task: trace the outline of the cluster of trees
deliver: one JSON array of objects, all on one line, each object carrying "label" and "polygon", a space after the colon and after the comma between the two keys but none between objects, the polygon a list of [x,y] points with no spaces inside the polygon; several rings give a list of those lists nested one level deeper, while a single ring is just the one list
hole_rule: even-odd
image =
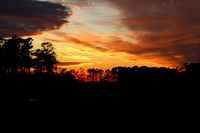
[{"label": "cluster of trees", "polygon": [[33,50],[33,39],[31,38],[24,39],[16,35],[15,35],[10,38],[5,39],[0,37],[0,76],[2,79],[2,75],[6,75],[10,74],[15,75],[19,78],[20,75],[27,75],[32,76],[36,74],[40,74],[40,78],[41,77],[48,79],[74,80],[81,81],[95,82],[100,81],[117,81],[118,77],[117,73],[112,70],[107,69],[105,72],[101,69],[88,69],[86,73],[82,67],[79,71],[74,70],[60,69],[57,68],[58,59],[57,61],[56,57],[56,53],[55,53],[53,45],[49,42],[45,42],[41,44],[41,48],[39,49]]},{"label": "cluster of trees", "polygon": [[67,71],[67,69],[61,69],[58,74],[58,76],[73,75],[76,80],[79,81],[95,82],[104,81],[109,81],[114,82],[118,81],[123,82],[130,82],[134,81],[135,82],[139,81],[156,80],[163,80],[161,81],[172,80],[170,81],[177,79],[181,73],[184,73],[183,69],[185,70],[185,68],[180,68],[173,69],[162,67],[156,68],[158,67],[148,67],[144,66],[138,67],[139,66],[135,66],[133,67],[115,67],[111,69],[108,69],[104,71],[103,69],[93,68],[87,69],[87,72],[82,68],[81,67],[79,71],[74,70],[74,69]]},{"label": "cluster of trees", "polygon": [[56,65],[58,62],[55,55],[54,48],[52,44],[48,42],[45,42],[41,44],[41,49],[33,50],[32,51],[33,46],[32,44],[33,40],[34,39],[30,38],[25,39],[21,38],[16,35],[15,35],[8,39],[0,38],[0,72],[8,73],[17,74],[17,73],[30,74],[32,68],[37,73],[41,73],[45,72],[52,73],[55,68],[56,70]]},{"label": "cluster of trees", "polygon": [[92,68],[93,69],[89,69],[86,71],[90,74],[88,75],[87,76],[87,81],[117,81],[118,79],[118,74],[114,71],[113,70],[115,69],[110,70],[110,69],[105,70],[105,73],[104,70],[100,69],[96,69]]},{"label": "cluster of trees", "polygon": [[[114,82],[118,81],[122,83],[129,83],[141,81],[144,82],[148,81],[152,82],[157,81],[169,81],[169,82],[181,79],[182,80],[199,79],[200,71],[200,62],[194,63],[189,64],[185,63],[183,68],[179,68],[173,69],[163,67],[159,68],[155,67],[148,67],[144,66],[140,67],[136,66],[132,67],[117,67],[110,69],[105,70],[92,68],[87,70],[87,72],[82,68],[78,71],[74,70],[60,69],[57,68],[57,64],[58,62],[56,58],[56,54],[53,46],[51,43],[47,42],[42,43],[40,49],[33,50],[33,44],[32,46],[33,39],[31,38],[24,39],[15,35],[10,38],[6,39],[0,37],[0,80],[3,75],[7,74],[17,75],[18,78],[20,74],[32,76],[35,75],[41,75],[38,77],[44,77],[48,79],[55,79],[72,81],[85,81],[89,82],[108,81],[114,81]],[[33,70],[36,74],[32,74]],[[51,74],[51,76],[48,75]]]},{"label": "cluster of trees", "polygon": [[144,80],[142,81],[151,80],[171,80],[175,79],[177,74],[179,73],[178,69],[174,69],[162,67],[156,68],[158,67],[148,67],[144,66],[138,67],[139,66],[135,66],[133,67],[118,67],[114,68],[117,72],[119,75],[119,79],[123,81],[124,80],[128,81],[132,80],[137,81]]},{"label": "cluster of trees", "polygon": [[68,70],[66,69],[62,69],[59,73],[58,75],[64,76],[65,75],[73,75],[74,78],[78,81],[96,82],[103,81],[115,82],[118,81],[121,83],[129,85],[128,83],[132,84],[133,82],[136,83],[160,83],[158,82],[163,83],[163,82],[168,83],[174,83],[178,81],[194,81],[199,80],[200,70],[200,62],[195,63],[185,64],[184,63],[184,67],[176,68],[156,67],[150,67],[144,66],[138,67],[140,66],[126,67],[115,67],[111,69],[108,69],[104,71],[103,69],[91,68],[87,70],[87,75],[84,69],[82,68],[81,67],[79,71],[73,70],[66,71]]},{"label": "cluster of trees", "polygon": [[69,77],[70,75],[74,77],[77,81],[90,82],[109,81],[118,81],[118,73],[115,73],[112,68],[112,70],[108,69],[104,71],[103,69],[93,68],[91,68],[87,69],[87,72],[84,71],[86,70],[82,68],[81,67],[79,71],[73,69],[69,70],[65,69],[58,70],[58,72],[57,76],[62,77]]}]

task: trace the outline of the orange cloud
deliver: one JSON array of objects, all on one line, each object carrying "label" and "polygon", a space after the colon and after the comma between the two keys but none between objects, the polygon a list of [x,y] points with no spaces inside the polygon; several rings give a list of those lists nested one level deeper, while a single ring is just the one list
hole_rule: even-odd
[{"label": "orange cloud", "polygon": [[95,49],[99,51],[106,51],[107,49],[103,47],[99,46],[98,47],[98,43],[102,43],[101,40],[101,38],[95,35],[91,34],[88,32],[84,34],[84,33],[75,34],[71,34],[71,35],[61,32],[58,31],[53,33],[58,36],[63,38],[64,39],[69,43],[74,43],[72,44],[80,45],[85,47],[89,47]]},{"label": "orange cloud", "polygon": [[78,12],[81,8],[78,6],[71,4],[67,4],[68,8],[69,7],[77,9],[73,11]]},{"label": "orange cloud", "polygon": [[105,45],[114,51],[120,52],[125,52],[129,54],[132,54],[134,58],[141,59],[147,59],[168,66],[179,66],[186,62],[192,62],[196,61],[200,59],[200,37],[199,39],[200,31],[200,19],[199,8],[200,0],[191,1],[185,0],[162,1],[160,0],[144,0],[140,1],[136,0],[124,0],[123,3],[119,0],[107,0],[116,8],[120,10],[122,15],[121,22],[119,26],[123,26],[128,27],[129,31],[133,33],[133,37],[139,41],[136,43],[130,41],[126,41],[122,38],[117,39],[113,38],[108,42]]},{"label": "orange cloud", "polygon": [[65,68],[71,67],[69,68],[74,67],[72,68],[76,67],[79,67],[87,65],[89,66],[94,64],[91,63],[83,62],[59,62],[58,65],[58,67]]},{"label": "orange cloud", "polygon": [[59,62],[57,65],[60,67],[65,66],[78,65],[82,64],[82,62]]},{"label": "orange cloud", "polygon": [[83,18],[81,17],[75,17],[76,19],[81,20]]},{"label": "orange cloud", "polygon": [[[59,32],[54,33],[66,41],[74,44],[83,46],[88,48],[95,49],[94,51],[99,51],[103,53],[116,52],[122,52],[128,54],[128,56],[124,58],[131,60],[147,60],[161,64],[165,66],[179,66],[186,62],[191,62],[196,61],[200,59],[200,37],[199,39],[200,31],[200,19],[199,8],[200,0],[191,1],[185,0],[172,0],[168,1],[154,0],[124,0],[123,2],[120,0],[102,0],[101,2],[106,1],[111,3],[113,7],[119,10],[121,14],[118,19],[119,23],[118,28],[122,27],[127,28],[130,33],[130,35],[125,36],[127,37],[121,36],[125,33],[117,33],[121,35],[115,37],[111,36],[103,37],[104,35],[95,36],[89,33],[84,33],[66,34]],[[84,7],[83,5],[88,3],[83,3],[76,1],[78,3],[72,3],[77,6]],[[99,2],[98,0],[94,0],[93,2]],[[87,0],[87,2],[92,2],[91,0]],[[97,24],[105,24],[101,22]]]},{"label": "orange cloud", "polygon": [[83,60],[90,60],[91,58],[84,56],[71,54],[67,54],[63,52],[59,53],[63,56],[61,57],[74,59]]}]

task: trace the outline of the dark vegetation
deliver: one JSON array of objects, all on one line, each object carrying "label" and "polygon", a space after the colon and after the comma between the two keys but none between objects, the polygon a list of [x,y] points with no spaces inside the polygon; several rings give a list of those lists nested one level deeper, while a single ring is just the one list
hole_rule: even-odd
[{"label": "dark vegetation", "polygon": [[[170,93],[183,92],[184,88],[190,89],[194,89],[194,86],[198,84],[199,80],[200,70],[200,63],[193,63],[189,64],[185,63],[183,68],[167,68],[163,67],[159,68],[155,67],[148,67],[144,66],[140,67],[136,66],[132,67],[116,67],[105,71],[101,69],[88,69],[86,74],[85,70],[82,68],[78,71],[73,70],[61,69],[56,66],[58,62],[56,58],[56,54],[53,46],[51,43],[47,42],[42,43],[40,49],[32,50],[33,46],[32,44],[33,40],[32,38],[23,39],[15,35],[13,37],[8,39],[0,38],[0,73],[1,91],[5,91],[9,95],[1,96],[8,100],[13,98],[20,97],[22,102],[28,104],[32,103],[36,103],[39,101],[46,101],[43,99],[48,99],[48,101],[65,98],[70,97],[67,91],[71,89],[107,89],[106,92],[110,91],[112,89],[130,89],[134,91],[141,91],[145,88],[147,90],[144,94],[148,95],[148,92],[154,93],[154,89],[157,92],[161,91],[167,94]],[[2,95],[7,94],[5,93],[1,93]],[[79,96],[85,97],[80,94]],[[103,97],[99,97],[100,99]]]}]

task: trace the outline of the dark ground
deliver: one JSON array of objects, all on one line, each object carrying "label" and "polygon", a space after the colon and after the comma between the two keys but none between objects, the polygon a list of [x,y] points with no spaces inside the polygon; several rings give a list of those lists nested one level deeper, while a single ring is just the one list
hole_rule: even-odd
[{"label": "dark ground", "polygon": [[[1,114],[5,116],[9,124],[14,121],[11,119],[15,118],[14,124],[18,123],[22,123],[22,128],[28,127],[28,131],[36,131],[34,132],[55,128],[56,123],[61,128],[54,130],[57,131],[60,129],[65,130],[97,131],[103,131],[107,130],[111,131],[115,130],[123,132],[124,131],[136,130],[136,128],[140,130],[170,130],[169,127],[182,128],[176,125],[178,124],[185,124],[187,128],[190,122],[194,127],[198,124],[191,119],[195,118],[196,120],[199,113],[199,94],[197,86],[191,86],[191,84],[185,84],[180,86],[179,82],[172,84],[168,82],[150,82],[120,83],[106,83],[108,88],[101,88],[100,83],[77,83],[62,81],[39,81],[35,82],[29,81],[15,81],[11,82],[1,82],[2,88],[1,86],[0,93],[1,111],[6,112]],[[81,88],[74,88],[77,86]],[[89,86],[91,88],[85,88]],[[13,117],[10,119],[7,117]]]},{"label": "dark ground", "polygon": [[177,106],[188,103],[192,104],[199,100],[199,94],[197,86],[189,84],[179,84],[179,82],[173,83],[175,82],[139,82],[132,84],[128,83],[126,84],[118,82],[92,82],[88,83],[82,82],[73,82],[71,83],[64,81],[11,81],[7,82],[2,82],[0,92],[2,105],[16,106],[30,107],[61,106],[80,107],[84,107],[88,106],[89,108],[100,106],[105,106],[109,107],[114,106],[118,107],[129,106],[144,106],[148,105],[149,107],[156,106],[161,106],[170,105]]}]

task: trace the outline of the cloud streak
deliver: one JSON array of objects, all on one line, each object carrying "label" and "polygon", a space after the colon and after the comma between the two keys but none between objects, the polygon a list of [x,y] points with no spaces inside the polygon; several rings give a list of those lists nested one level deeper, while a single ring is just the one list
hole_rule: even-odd
[{"label": "cloud streak", "polygon": [[84,46],[85,47],[89,47],[95,49],[99,51],[107,51],[107,49],[101,46],[99,46],[97,45],[102,43],[102,42],[101,38],[95,35],[91,34],[88,31],[87,34],[80,33],[78,34],[71,35],[58,31],[54,32],[53,33],[53,34],[59,37],[62,37],[66,42],[71,43],[78,45]]},{"label": "cloud streak", "polygon": [[[90,47],[99,51],[110,52],[124,52],[130,55],[127,59],[134,60],[138,60],[142,59],[149,60],[162,65],[167,66],[180,66],[186,62],[194,62],[200,59],[200,15],[199,10],[200,6],[200,0],[195,0],[191,1],[187,0],[134,0],[87,0],[86,3],[95,3],[104,2],[105,4],[109,3],[111,8],[119,9],[118,10],[121,14],[117,20],[119,22],[118,27],[125,27],[130,31],[129,39],[108,37],[106,40],[90,41],[86,39],[81,39],[77,37],[67,35],[68,40],[75,43],[86,47]],[[80,6],[84,4],[78,0],[72,4]]]},{"label": "cloud streak", "polygon": [[197,58],[200,58],[199,54],[200,46],[200,41],[199,37],[200,33],[200,20],[199,7],[200,1],[198,0],[193,1],[181,0],[164,1],[152,0],[145,1],[141,2],[131,1],[129,0],[131,6],[126,6],[126,8],[121,6],[116,3],[116,6],[120,8],[123,12],[124,16],[122,20],[121,24],[126,26],[132,31],[137,33],[137,38],[140,42],[136,45],[130,45],[132,51],[129,51],[129,53],[140,55],[145,58],[151,58],[154,60],[159,59],[168,64],[171,64],[172,66],[181,65],[185,62],[192,62],[197,60]]},{"label": "cloud streak", "polygon": [[138,40],[138,43],[131,42],[117,39],[113,39],[105,45],[114,51],[120,51],[135,55],[138,58],[151,60],[159,63],[165,65],[176,66],[181,65],[185,62],[190,62],[197,61],[200,57],[200,15],[199,10],[200,6],[200,0],[195,0],[191,1],[185,0],[170,0],[166,1],[156,0],[123,0],[125,1],[117,0],[108,0],[114,7],[121,11],[122,15],[120,25],[118,26],[124,26],[128,28],[132,32],[132,36]]},{"label": "cloud streak", "polygon": [[58,65],[59,67],[66,66],[79,65],[80,65],[84,62],[59,62]]},{"label": "cloud streak", "polygon": [[92,65],[92,63],[82,62],[59,62],[58,65],[58,67],[65,67],[63,68],[70,67],[77,67],[75,66],[79,67],[85,65]]},{"label": "cloud streak", "polygon": [[12,34],[17,34],[20,36],[29,36],[41,34],[48,31],[61,29],[61,27],[68,23],[67,19],[70,15],[71,13],[70,9],[66,7],[61,5],[61,4],[44,1],[32,0],[14,0],[10,1],[0,0],[0,36],[4,37],[8,37],[14,35]]}]

